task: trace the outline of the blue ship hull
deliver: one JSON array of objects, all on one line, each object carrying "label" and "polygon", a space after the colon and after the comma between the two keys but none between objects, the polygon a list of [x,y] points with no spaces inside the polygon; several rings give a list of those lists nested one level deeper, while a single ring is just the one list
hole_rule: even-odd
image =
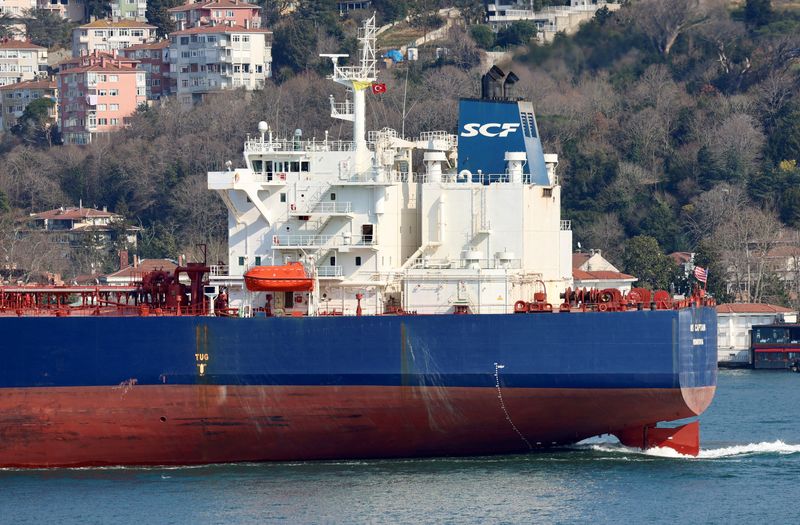
[{"label": "blue ship hull", "polygon": [[716,383],[716,313],[711,307],[678,310],[555,314],[343,317],[235,319],[200,317],[132,317],[0,318],[4,342],[0,372],[0,465],[27,466],[181,463],[514,452],[542,446],[574,442],[599,433],[621,431],[699,414],[710,404]]}]

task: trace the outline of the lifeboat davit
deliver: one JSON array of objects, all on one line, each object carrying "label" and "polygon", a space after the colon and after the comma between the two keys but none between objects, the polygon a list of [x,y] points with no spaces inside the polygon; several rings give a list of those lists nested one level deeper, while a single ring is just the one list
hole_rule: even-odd
[{"label": "lifeboat davit", "polygon": [[304,268],[302,264],[298,262],[293,262],[278,266],[256,266],[247,271],[244,275],[246,287],[249,291],[266,291],[277,292],[300,291],[312,291],[314,286],[313,279],[307,276]]}]

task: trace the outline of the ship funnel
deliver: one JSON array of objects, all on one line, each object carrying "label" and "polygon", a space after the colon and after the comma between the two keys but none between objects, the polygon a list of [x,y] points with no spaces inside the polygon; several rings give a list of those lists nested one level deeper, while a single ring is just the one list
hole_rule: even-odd
[{"label": "ship funnel", "polygon": [[493,66],[482,78],[482,83],[481,98],[491,100],[508,100],[512,98],[514,85],[519,81],[519,77],[511,71],[507,74],[497,66]]},{"label": "ship funnel", "polygon": [[482,76],[482,82],[481,99],[501,99],[503,90],[502,81],[506,74],[497,66],[493,66],[487,73]]}]

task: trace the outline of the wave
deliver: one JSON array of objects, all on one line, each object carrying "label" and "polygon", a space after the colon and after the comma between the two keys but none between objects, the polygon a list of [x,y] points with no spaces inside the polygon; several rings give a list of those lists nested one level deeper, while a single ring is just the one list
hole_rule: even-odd
[{"label": "wave", "polygon": [[771,454],[786,455],[800,453],[800,444],[787,444],[780,440],[770,442],[753,443],[742,445],[735,445],[713,449],[702,449],[697,457],[682,454],[670,448],[659,447],[643,450],[628,447],[618,444],[595,444],[589,446],[591,450],[602,452],[633,454],[664,458],[709,459],[717,459],[756,455],[766,455]]}]

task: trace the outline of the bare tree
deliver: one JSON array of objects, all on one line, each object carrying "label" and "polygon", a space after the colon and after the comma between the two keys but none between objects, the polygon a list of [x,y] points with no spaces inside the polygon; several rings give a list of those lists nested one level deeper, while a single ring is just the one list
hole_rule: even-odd
[{"label": "bare tree", "polygon": [[720,13],[721,0],[640,0],[632,6],[631,16],[634,22],[652,41],[655,46],[662,55],[668,56],[678,37],[689,30],[708,23],[713,13]]}]

